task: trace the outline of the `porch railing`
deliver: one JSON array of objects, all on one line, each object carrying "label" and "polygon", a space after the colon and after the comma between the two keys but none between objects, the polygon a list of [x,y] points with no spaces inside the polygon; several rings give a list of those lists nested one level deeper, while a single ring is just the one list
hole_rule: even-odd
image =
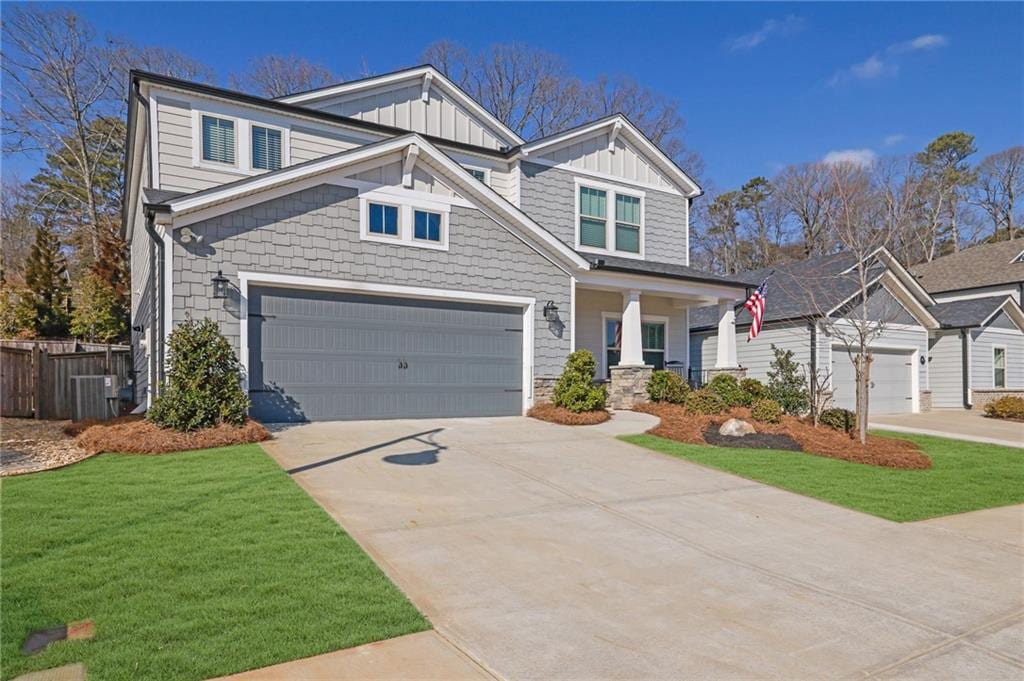
[{"label": "porch railing", "polygon": [[680,376],[680,378],[687,382],[691,388],[698,389],[703,386],[708,382],[708,371],[694,368],[689,368],[681,364],[674,364],[670,363],[665,366],[665,370],[670,371]]}]

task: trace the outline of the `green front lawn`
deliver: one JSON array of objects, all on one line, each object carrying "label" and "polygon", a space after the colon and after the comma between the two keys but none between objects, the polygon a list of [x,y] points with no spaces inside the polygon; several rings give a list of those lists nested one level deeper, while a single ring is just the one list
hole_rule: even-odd
[{"label": "green front lawn", "polygon": [[686,444],[650,435],[621,436],[624,441],[798,493],[896,521],[910,521],[1024,502],[1024,450],[928,436],[893,433],[879,433],[916,442],[932,460],[934,466],[928,470],[897,470],[854,463],[796,452],[716,447]]},{"label": "green front lawn", "polygon": [[[90,679],[204,679],[429,629],[426,621],[356,543],[255,444],[162,456],[103,455],[64,469],[8,479],[2,482],[1,540],[2,678],[77,661],[84,662]],[[98,636],[90,642],[60,642],[34,657],[22,657],[19,650],[29,630],[85,619],[96,620]]]}]

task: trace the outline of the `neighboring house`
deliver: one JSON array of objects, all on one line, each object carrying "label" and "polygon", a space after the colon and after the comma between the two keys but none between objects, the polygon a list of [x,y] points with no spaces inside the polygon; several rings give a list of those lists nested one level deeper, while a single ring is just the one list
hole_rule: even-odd
[{"label": "neighboring house", "polygon": [[[920,280],[884,248],[872,255],[867,271],[872,282],[866,306],[868,318],[884,327],[871,343],[870,406],[872,413],[920,412],[935,408],[963,408],[971,405],[971,394],[998,385],[1003,389],[1024,389],[1024,314],[1014,298],[1007,295],[941,303],[922,286]],[[738,362],[748,376],[765,381],[774,355],[770,346],[791,350],[807,372],[829,373],[833,404],[853,410],[857,386],[848,342],[829,332],[862,318],[859,281],[855,273],[856,258],[846,252],[776,266],[768,284],[765,324],[758,338],[747,343],[750,315],[737,305],[736,341]],[[715,363],[719,337],[716,320],[721,316],[718,309],[708,307],[691,312],[691,371],[699,371]],[[763,279],[771,269],[737,274],[742,279]],[[962,352],[969,358],[965,375]]]},{"label": "neighboring house", "polygon": [[[424,66],[272,100],[151,74],[132,72],[123,223],[132,253],[132,316],[137,398],[146,403],[158,393],[166,362],[165,337],[186,318],[212,317],[239,352],[256,418],[273,421],[522,414],[535,400],[546,398],[570,351],[586,347],[597,355],[602,376],[611,375],[612,405],[629,405],[652,370],[674,360],[685,368],[689,354],[688,309],[721,302],[725,325],[749,282],[692,269],[689,264],[689,205],[702,189],[621,114],[527,143],[432,67]],[[721,366],[735,366],[734,345],[722,342]]]},{"label": "neighboring house", "polygon": [[980,407],[995,397],[1007,394],[1024,395],[1024,326],[1020,314],[1020,304],[1024,296],[1024,240],[1013,240],[975,246],[911,268],[912,272],[938,303],[934,312],[942,323],[943,330],[933,334],[930,343],[932,363],[932,400],[935,408]]}]

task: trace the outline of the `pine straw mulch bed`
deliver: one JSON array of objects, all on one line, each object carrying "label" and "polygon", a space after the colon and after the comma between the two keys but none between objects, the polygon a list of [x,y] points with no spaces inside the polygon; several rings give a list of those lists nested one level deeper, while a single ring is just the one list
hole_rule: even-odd
[{"label": "pine straw mulch bed", "polygon": [[750,422],[759,433],[789,436],[799,444],[803,452],[852,462],[901,469],[923,470],[931,467],[931,460],[913,443],[905,440],[869,434],[867,444],[863,446],[848,434],[823,426],[816,428],[810,422],[784,415],[781,424],[768,424],[752,421],[749,408],[734,408],[721,415],[708,416],[688,413],[682,406],[654,403],[638,405],[634,409],[661,418],[660,424],[648,432],[654,435],[686,443],[707,445],[704,434],[708,428],[715,427],[732,417]]},{"label": "pine straw mulch bed", "polygon": [[604,410],[575,413],[563,407],[559,407],[549,403],[538,403],[527,412],[528,416],[541,420],[558,424],[574,426],[581,425],[595,425],[610,420],[610,414]]},{"label": "pine straw mulch bed", "polygon": [[106,422],[73,424],[73,429],[78,431],[74,441],[77,446],[90,453],[104,452],[130,454],[160,454],[260,442],[268,439],[272,436],[265,427],[250,419],[241,427],[224,424],[189,433],[183,433],[160,427],[141,417],[123,417]]}]

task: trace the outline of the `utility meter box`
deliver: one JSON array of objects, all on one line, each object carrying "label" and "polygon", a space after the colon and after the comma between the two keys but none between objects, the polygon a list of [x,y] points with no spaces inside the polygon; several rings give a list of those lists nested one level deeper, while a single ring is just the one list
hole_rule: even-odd
[{"label": "utility meter box", "polygon": [[72,392],[72,421],[90,420],[105,421],[117,416],[119,412],[119,378],[114,375],[71,376]]}]

